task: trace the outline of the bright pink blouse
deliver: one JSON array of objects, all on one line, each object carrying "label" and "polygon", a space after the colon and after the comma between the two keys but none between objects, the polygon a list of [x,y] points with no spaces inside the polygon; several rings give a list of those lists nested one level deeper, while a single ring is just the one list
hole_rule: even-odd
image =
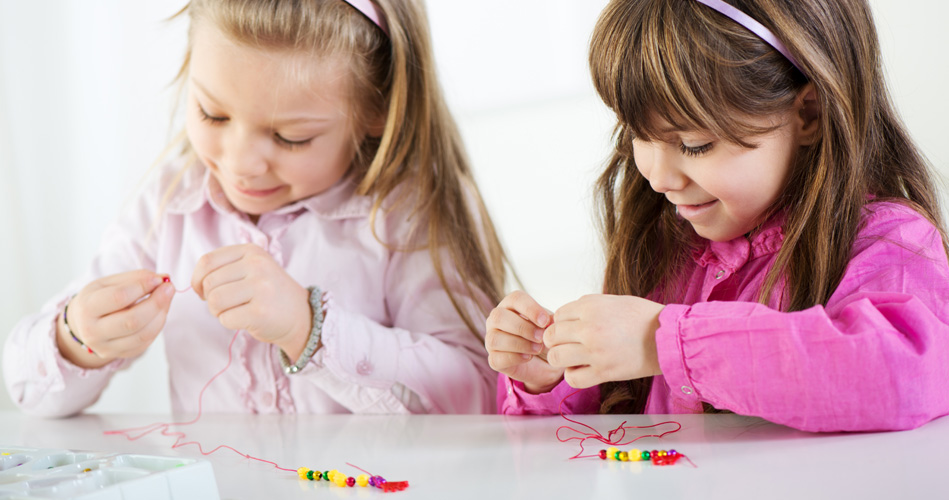
[{"label": "bright pink blouse", "polygon": [[[163,198],[180,165],[169,165],[108,231],[89,270],[54,297],[39,312],[19,321],[7,341],[3,359],[4,379],[14,402],[26,413],[45,416],[63,416],[76,413],[95,402],[115,372],[131,362],[120,359],[100,369],[83,370],[63,359],[55,345],[55,320],[69,297],[98,277],[141,268],[169,274],[178,288],[187,287],[198,258],[222,246],[251,242],[263,248],[303,286],[317,285],[329,295],[322,335],[323,346],[303,370],[288,377],[279,363],[279,349],[241,332],[235,341],[233,365],[204,393],[204,412],[303,413],[494,413],[495,376],[488,366],[482,341],[466,328],[440,283],[427,250],[404,252],[388,249],[376,237],[396,247],[407,247],[410,221],[404,211],[383,210],[376,216],[374,236],[369,218],[372,199],[355,194],[355,183],[347,177],[326,192],[260,216],[257,225],[231,207],[216,181],[201,164],[189,169],[162,211]],[[173,411],[196,413],[199,390],[228,362],[227,347],[236,332],[224,329],[195,293],[176,294],[163,330]],[[478,305],[457,295],[476,323],[484,326],[485,299]],[[455,290],[463,289],[449,270],[448,279]]]},{"label": "bright pink blouse", "polygon": [[[816,306],[799,312],[779,312],[779,293],[768,306],[756,302],[756,296],[783,240],[782,229],[775,220],[753,239],[741,238],[726,242],[710,242],[694,258],[681,287],[685,290],[681,303],[667,305],[660,315],[656,338],[662,375],[655,377],[645,410],[649,414],[701,413],[703,400],[716,407],[809,431],[865,431],[910,429],[949,413],[949,265],[940,234],[932,224],[907,206],[886,202],[868,204],[846,273],[826,306]],[[523,385],[501,375],[498,390],[499,410],[506,414],[556,414],[562,398],[574,391],[564,381],[549,393],[533,395],[524,392]],[[599,406],[599,390],[595,387],[580,392],[564,403],[564,413],[596,413]]]}]

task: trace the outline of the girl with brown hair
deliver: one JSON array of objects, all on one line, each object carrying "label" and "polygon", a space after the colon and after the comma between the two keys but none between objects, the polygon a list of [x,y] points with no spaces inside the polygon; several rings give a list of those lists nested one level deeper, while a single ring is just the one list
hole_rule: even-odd
[{"label": "girl with brown hair", "polygon": [[614,154],[597,185],[607,254],[604,295],[585,296],[551,313],[521,291],[507,296],[488,318],[486,340],[491,366],[502,373],[498,396],[501,413],[557,413],[559,403],[576,388],[585,389],[563,402],[565,412],[676,413],[728,410],[811,431],[906,429],[949,413],[949,274],[947,242],[932,174],[897,117],[885,88],[875,27],[866,0],[612,0],[601,15],[591,42],[590,65],[597,92],[617,117]]},{"label": "girl with brown hair", "polygon": [[[14,328],[4,352],[5,379],[13,399],[27,413],[51,416],[73,415],[94,402],[114,373],[141,355],[163,331],[174,411],[273,413],[493,413],[494,376],[487,364],[482,340],[485,315],[502,296],[504,273],[503,253],[473,180],[461,139],[437,83],[429,31],[422,0],[192,0],[183,11],[190,19],[189,47],[178,78],[186,89],[186,132],[182,154],[165,166],[108,234],[89,271]],[[198,400],[201,389],[234,355],[234,362]],[[195,291],[174,296],[174,285]]]}]

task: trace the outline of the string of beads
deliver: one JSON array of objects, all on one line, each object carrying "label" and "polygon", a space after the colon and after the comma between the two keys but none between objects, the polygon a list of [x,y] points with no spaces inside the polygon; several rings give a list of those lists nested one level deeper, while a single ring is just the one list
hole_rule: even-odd
[{"label": "string of beads", "polygon": [[675,450],[652,450],[652,451],[633,449],[626,451],[622,451],[615,447],[611,447],[607,449],[599,451],[599,457],[603,460],[628,461],[652,461],[653,464],[662,466],[675,464],[679,459],[685,457]]},{"label": "string of beads", "polygon": [[300,479],[315,481],[325,480],[333,483],[341,487],[353,487],[357,485],[364,487],[370,486],[381,489],[385,492],[389,492],[402,491],[408,487],[408,481],[389,482],[381,476],[373,476],[366,474],[361,474],[354,478],[342,473],[335,469],[323,472],[316,470],[312,470],[306,467],[302,467],[297,470]]}]

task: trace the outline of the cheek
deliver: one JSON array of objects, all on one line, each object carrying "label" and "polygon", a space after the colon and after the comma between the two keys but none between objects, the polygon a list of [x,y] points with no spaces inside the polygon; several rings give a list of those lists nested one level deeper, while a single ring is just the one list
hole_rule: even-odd
[{"label": "cheek", "polygon": [[653,161],[653,153],[650,147],[645,144],[634,142],[633,157],[637,170],[648,180]]},{"label": "cheek", "polygon": [[216,156],[218,152],[214,131],[198,118],[189,116],[186,122],[186,132],[188,140],[195,151],[200,157]]}]

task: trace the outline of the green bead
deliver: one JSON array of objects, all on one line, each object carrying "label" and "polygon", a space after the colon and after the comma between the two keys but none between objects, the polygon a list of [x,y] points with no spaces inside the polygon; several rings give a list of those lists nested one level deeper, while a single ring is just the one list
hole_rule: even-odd
[{"label": "green bead", "polygon": [[646,461],[650,460],[650,452],[648,451],[643,451],[641,454],[642,460]]},{"label": "green bead", "polygon": [[306,473],[306,475],[307,479],[312,481],[313,479],[314,481],[314,471],[311,470]]},{"label": "green bead", "polygon": [[323,478],[328,481],[330,480],[329,470],[328,472],[328,470],[323,473]]}]

